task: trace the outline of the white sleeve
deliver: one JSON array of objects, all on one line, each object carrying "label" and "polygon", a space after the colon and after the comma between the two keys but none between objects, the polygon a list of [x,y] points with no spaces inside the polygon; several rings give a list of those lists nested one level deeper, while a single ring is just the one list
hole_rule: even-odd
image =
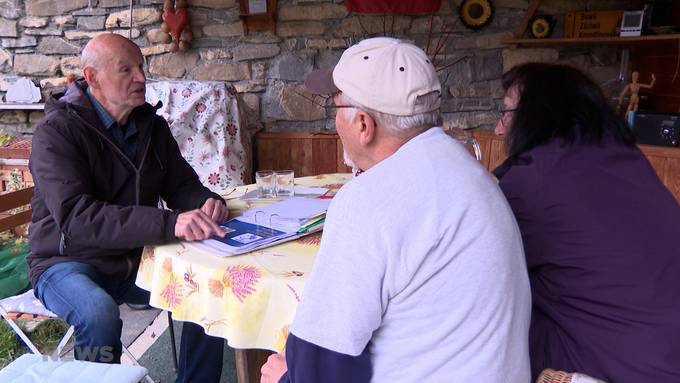
[{"label": "white sleeve", "polygon": [[327,224],[324,229],[321,246],[309,279],[305,285],[301,301],[290,331],[301,339],[333,351],[354,356],[361,354],[371,338],[374,331],[380,326],[387,299],[383,285],[386,265],[385,258],[388,252],[384,241],[380,239],[381,229],[365,206],[355,195],[356,188],[348,188],[335,196],[327,215]]}]

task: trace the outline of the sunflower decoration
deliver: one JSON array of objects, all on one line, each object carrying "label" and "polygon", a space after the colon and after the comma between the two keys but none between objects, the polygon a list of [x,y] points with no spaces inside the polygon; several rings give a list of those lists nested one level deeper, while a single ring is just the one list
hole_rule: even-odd
[{"label": "sunflower decoration", "polygon": [[460,18],[463,24],[467,27],[474,30],[478,30],[488,25],[493,20],[494,8],[491,0],[463,0],[458,9]]},{"label": "sunflower decoration", "polygon": [[530,27],[530,32],[532,37],[537,39],[546,38],[550,36],[553,30],[555,24],[555,20],[549,15],[538,15],[533,17],[529,23]]}]

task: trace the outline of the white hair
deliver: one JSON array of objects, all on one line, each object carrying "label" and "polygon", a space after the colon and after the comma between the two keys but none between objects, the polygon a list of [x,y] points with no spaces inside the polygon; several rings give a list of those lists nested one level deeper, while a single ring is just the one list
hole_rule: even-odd
[{"label": "white hair", "polygon": [[[442,121],[441,113],[439,109],[423,113],[407,116],[401,116],[384,113],[367,107],[341,92],[338,97],[345,103],[367,112],[375,120],[377,124],[384,127],[393,133],[400,135],[415,129],[429,128],[441,125]],[[425,103],[434,103],[440,97],[439,92],[433,92],[418,97],[418,101]],[[352,109],[347,112],[347,118],[350,122],[356,117],[357,109]]]},{"label": "white hair", "polygon": [[100,49],[92,44],[87,44],[83,49],[80,56],[80,68],[83,69],[87,67],[92,67],[96,69],[101,69],[103,65],[102,55],[101,49]]}]

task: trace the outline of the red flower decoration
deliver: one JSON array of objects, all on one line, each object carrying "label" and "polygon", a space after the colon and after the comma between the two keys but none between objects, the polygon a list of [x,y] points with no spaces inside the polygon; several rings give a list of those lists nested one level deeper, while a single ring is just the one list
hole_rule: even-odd
[{"label": "red flower decoration", "polygon": [[221,179],[219,173],[211,173],[208,178],[208,182],[212,185],[216,185],[221,182],[220,181]]},{"label": "red flower decoration", "polygon": [[205,111],[207,109],[204,103],[198,103],[195,107],[196,112],[201,113]]},{"label": "red flower decoration", "polygon": [[235,136],[237,132],[237,127],[232,123],[228,123],[226,127],[227,131],[231,136]]},{"label": "red flower decoration", "polygon": [[188,98],[192,93],[191,89],[187,88],[188,89],[184,89],[181,94],[182,94],[183,97]]}]

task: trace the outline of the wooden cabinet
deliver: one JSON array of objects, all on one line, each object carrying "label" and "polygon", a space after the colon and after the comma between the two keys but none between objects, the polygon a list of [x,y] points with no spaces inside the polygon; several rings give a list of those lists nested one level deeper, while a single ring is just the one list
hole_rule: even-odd
[{"label": "wooden cabinet", "polygon": [[342,144],[337,134],[297,132],[261,132],[256,135],[255,170],[278,170],[293,169],[296,177],[314,175],[326,173],[350,172],[352,170],[344,164]]},{"label": "wooden cabinet", "polygon": [[[291,169],[295,171],[296,176],[305,176],[325,173],[348,172],[352,169],[343,164],[342,145],[337,134],[294,132],[267,132],[256,135],[256,152],[255,165],[257,170],[271,169],[276,170]],[[641,150],[646,156],[664,184],[673,194],[680,204],[680,148],[671,148],[654,146],[640,145]],[[482,163],[485,168],[491,171],[497,167],[506,157],[503,139],[497,136],[491,131],[472,131],[472,135],[478,140],[482,154]]]}]

